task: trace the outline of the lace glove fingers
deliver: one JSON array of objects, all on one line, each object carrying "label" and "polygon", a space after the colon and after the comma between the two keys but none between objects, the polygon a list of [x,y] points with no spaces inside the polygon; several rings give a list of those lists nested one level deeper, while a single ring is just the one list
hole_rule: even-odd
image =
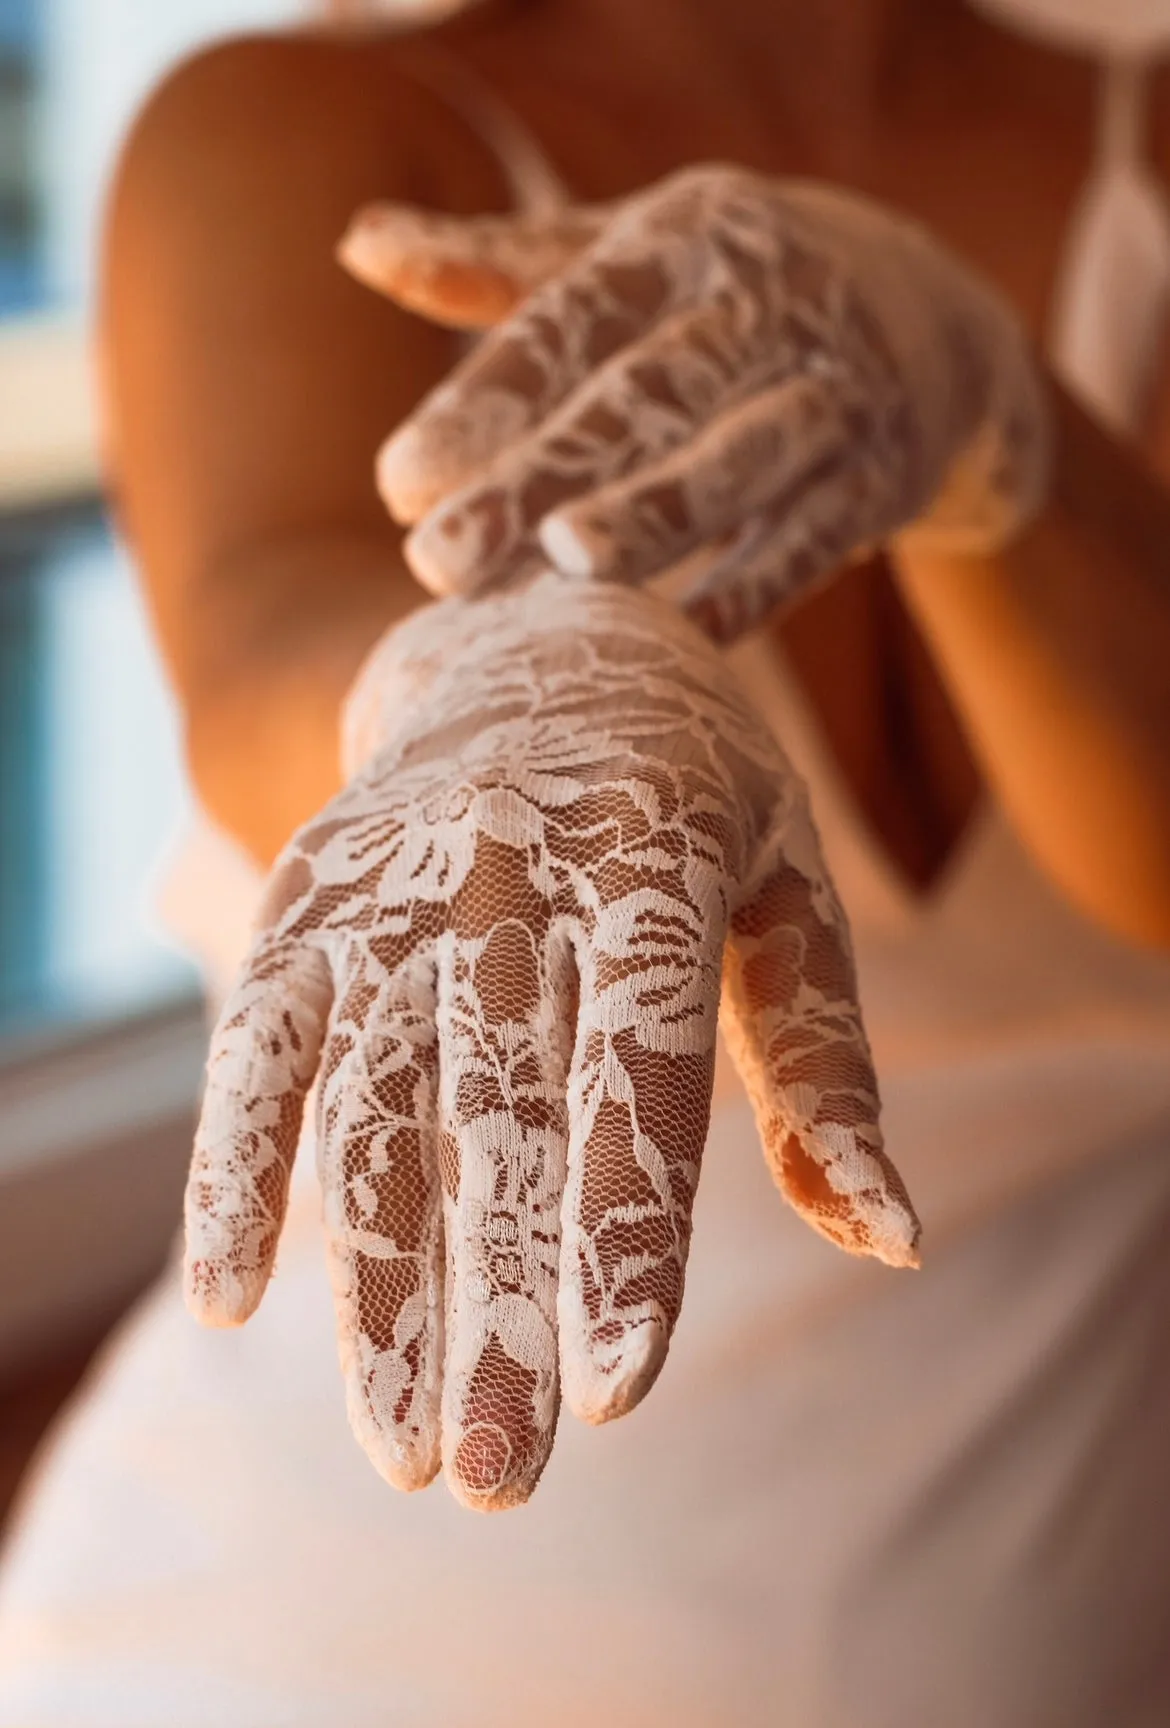
[{"label": "lace glove fingers", "polygon": [[[391,514],[402,523],[414,524],[452,492],[464,486],[541,424],[606,362],[673,315],[701,304],[692,243],[684,236],[661,246],[631,218],[628,209],[562,271],[540,286],[431,393],[381,448],[377,461],[377,486]],[[653,348],[646,357],[648,377],[628,401],[671,408],[673,395],[666,374],[655,389]],[[627,437],[628,404],[618,403],[619,423],[608,441]],[[685,371],[691,360],[687,350],[677,357],[670,348],[671,369]],[[592,442],[606,441],[600,408]],[[720,367],[719,353],[702,361]]]},{"label": "lace glove fingers", "polygon": [[[701,495],[727,491],[727,461],[715,448],[729,422],[738,425],[731,411],[704,434],[711,417],[744,391],[744,374],[753,377],[760,367],[726,309],[706,307],[675,312],[597,367],[531,433],[494,455],[477,448],[474,461],[463,465],[458,453],[462,431],[451,433],[444,459],[477,471],[473,482],[445,496],[405,540],[404,553],[419,580],[437,594],[489,588],[507,576],[538,542],[565,572],[576,575],[624,575],[618,548],[606,559],[606,515],[597,490],[633,474],[645,483],[643,517],[653,507],[645,501],[661,495],[663,514],[670,517],[672,486],[680,509],[698,509]],[[785,404],[768,446],[799,443],[802,429],[812,441],[814,410]],[[743,409],[749,425],[738,440],[731,434],[731,460],[750,458],[749,441],[759,444],[774,398],[769,392],[764,410]],[[626,541],[646,571],[657,568],[649,524],[624,518]],[[770,495],[769,478],[756,467],[747,481]],[[703,472],[692,485],[688,465],[698,453]],[[659,463],[668,469],[658,494],[652,490]],[[841,419],[829,402],[819,419]],[[676,535],[684,546],[695,542],[684,530]],[[466,430],[477,441],[479,430],[469,419]],[[718,498],[708,505],[709,515],[719,515]],[[565,500],[586,500],[566,509]]]},{"label": "lace glove fingers", "polygon": [[831,458],[807,470],[779,499],[746,521],[740,531],[702,563],[679,598],[686,612],[711,640],[726,644],[759,625],[789,601],[882,542],[897,519],[883,459],[864,448],[843,459]]},{"label": "lace glove fingers", "polygon": [[[793,377],[740,401],[693,428],[697,434],[655,462],[642,450],[626,475],[546,514],[539,530],[542,545],[557,567],[573,576],[639,582],[663,572],[704,547],[734,539],[737,563],[748,549],[745,525],[759,537],[760,526],[777,532],[818,484],[832,485],[848,468],[861,433],[862,415],[850,412],[843,389],[820,377]],[[847,542],[863,526],[842,486],[842,539]],[[733,579],[728,554],[717,557],[712,574],[722,583]]]},{"label": "lace glove fingers", "polygon": [[[444,938],[439,960],[440,1151],[448,1269],[441,1454],[447,1482],[456,1499],[475,1510],[500,1510],[526,1501],[535,1487],[553,1444],[560,1396],[556,1306],[568,1130],[566,1089],[575,1020],[576,974],[570,942],[532,903],[521,852],[480,840],[476,868],[497,904],[531,907],[529,917],[488,915],[480,932]],[[523,897],[500,892],[514,878]]]},{"label": "lace glove fingers", "polygon": [[898,1267],[916,1266],[920,1227],[902,1180],[883,1150],[877,1084],[861,1018],[845,917],[823,863],[808,808],[802,799],[770,834],[755,883],[732,917],[725,953],[722,1008],[725,1037],[753,1106],[770,1168],[785,1198],[812,1227],[839,1246]]},{"label": "lace glove fingers", "polygon": [[[429,977],[418,961],[409,992],[400,986],[395,1023],[371,1022],[359,1045],[334,1033],[325,1061],[320,1110],[326,1208],[352,1426],[376,1466],[396,1487],[423,1487],[441,1463],[455,1498],[477,1510],[498,1510],[524,1502],[534,1489],[552,1448],[562,1381],[573,1412],[594,1423],[626,1413],[648,1392],[662,1364],[679,1309],[713,1075],[721,926],[715,918],[695,957],[672,958],[666,929],[656,958],[633,955],[615,939],[604,953],[580,926],[505,917],[479,937],[440,939],[434,1041],[427,1035]],[[661,907],[641,908],[642,940],[661,919]],[[626,924],[613,907],[606,923]]]},{"label": "lace glove fingers", "polygon": [[[599,576],[624,565],[633,581],[660,567],[672,542],[683,560],[703,540],[701,518],[723,516],[719,504],[763,428],[776,435],[765,405],[756,424],[729,421],[696,448],[697,474],[647,475],[633,521],[595,510],[597,490],[692,443],[699,425],[794,377],[834,380],[853,435],[851,454],[881,457],[887,500],[880,513],[882,539],[913,533],[924,544],[954,552],[987,552],[1009,539],[1041,507],[1049,479],[1050,416],[1042,376],[1014,312],[993,289],[915,224],[867,200],[820,186],[709,163],[683,172],[609,208],[550,218],[492,219],[487,225],[399,213],[397,257],[424,256],[436,282],[449,270],[494,269],[501,282],[524,274],[506,255],[526,254],[535,288],[382,448],[378,483],[392,514],[416,527],[406,550],[422,582],[437,592],[460,592],[492,582],[539,529],[545,553],[567,571]],[[603,390],[586,413],[560,418],[590,378],[621,354],[627,393]],[[654,347],[653,336],[683,313],[722,322],[717,337]],[[726,563],[727,618],[750,615],[767,590],[751,577],[746,596]],[[724,377],[707,405],[687,403],[687,386],[706,366]],[[762,473],[747,489],[765,488],[774,441],[760,439]],[[581,250],[556,225],[583,221]],[[393,293],[396,267],[382,269],[382,285]],[[641,445],[630,427],[649,428]]]},{"label": "lace glove fingers", "polygon": [[573,207],[537,214],[515,213],[467,218],[451,217],[400,204],[375,203],[357,210],[336,252],[337,260],[359,281],[434,322],[465,330],[485,329],[507,316],[535,289],[564,270],[599,234],[612,213],[612,206]]},{"label": "lace glove fingers", "polygon": [[559,1301],[562,1370],[566,1400],[577,1417],[595,1424],[624,1415],[647,1394],[661,1370],[682,1302],[694,1202],[708,1125],[713,1082],[724,918],[712,908],[704,919],[680,899],[666,901],[660,893],[637,896],[609,908],[581,960],[581,1007],[569,1091],[570,1139]]},{"label": "lace glove fingers", "polygon": [[445,1259],[439,1171],[438,1076],[435,966],[421,954],[387,973],[372,953],[353,970],[339,996],[323,1061],[318,1103],[318,1155],[328,1259],[335,1300],[339,1348],[351,1428],[375,1467],[394,1486],[408,1491],[426,1486],[439,1469]]},{"label": "lace glove fingers", "polygon": [[286,1206],[290,1174],[300,1134],[305,1099],[314,1080],[333,991],[329,966],[323,954],[266,932],[258,938],[212,1034],[205,1095],[185,1197],[185,1295],[189,1311],[204,1324],[227,1326],[243,1323],[257,1307],[271,1273]]}]

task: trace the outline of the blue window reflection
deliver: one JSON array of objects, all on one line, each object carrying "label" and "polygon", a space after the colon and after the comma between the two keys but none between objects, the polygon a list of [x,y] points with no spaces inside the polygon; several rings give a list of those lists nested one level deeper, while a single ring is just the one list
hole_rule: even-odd
[{"label": "blue window reflection", "polygon": [[159,873],[188,809],[174,705],[157,663],[130,563],[97,505],[13,517],[0,522],[0,1034],[141,1010],[196,988],[192,968],[165,936],[153,907]]},{"label": "blue window reflection", "polygon": [[43,297],[35,161],[34,98],[39,47],[35,0],[0,0],[0,316],[20,312],[37,305]]}]

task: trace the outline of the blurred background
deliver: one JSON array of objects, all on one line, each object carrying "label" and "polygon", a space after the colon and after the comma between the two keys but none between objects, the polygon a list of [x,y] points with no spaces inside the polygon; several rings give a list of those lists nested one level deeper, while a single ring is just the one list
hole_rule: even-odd
[{"label": "blurred background", "polygon": [[203,1051],[202,1013],[194,967],[162,927],[157,900],[189,807],[175,710],[153,648],[131,564],[103,507],[90,334],[101,208],[121,138],[143,96],[177,59],[218,35],[285,26],[317,7],[296,0],[0,0],[0,1515],[32,1445],[112,1321],[162,1264],[175,1234]]}]

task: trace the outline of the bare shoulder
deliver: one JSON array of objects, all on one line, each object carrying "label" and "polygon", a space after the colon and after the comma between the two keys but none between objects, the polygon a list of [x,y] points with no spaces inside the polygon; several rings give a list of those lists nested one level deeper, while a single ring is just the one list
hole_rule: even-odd
[{"label": "bare shoulder", "polygon": [[[409,45],[305,33],[232,37],[183,61],[149,94],[124,143],[104,216],[98,321],[107,464],[122,526],[134,547],[173,667],[213,649],[224,628],[208,596],[219,593],[216,572],[239,569],[267,548],[361,540],[385,564],[398,540],[374,487],[374,458],[380,442],[458,357],[450,334],[411,318],[352,280],[336,262],[335,249],[355,208],[376,199],[409,199],[456,212],[500,208],[508,197],[497,162],[449,104],[408,71]],[[242,598],[250,577],[234,584]]]},{"label": "bare shoulder", "polygon": [[480,139],[425,78],[426,48],[411,37],[341,36],[309,31],[232,36],[179,61],[149,94],[126,137],[115,178],[115,191],[153,181],[174,194],[178,182],[205,182],[219,173],[255,175],[271,162],[285,172],[298,157],[319,176],[348,159],[382,163],[388,196],[410,197],[458,208],[500,203],[505,194],[498,167]]}]

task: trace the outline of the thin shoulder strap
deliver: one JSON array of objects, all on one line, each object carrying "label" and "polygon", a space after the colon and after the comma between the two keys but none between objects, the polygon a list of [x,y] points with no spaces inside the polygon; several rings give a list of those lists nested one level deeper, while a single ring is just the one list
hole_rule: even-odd
[{"label": "thin shoulder strap", "polygon": [[1053,307],[1049,345],[1053,365],[1100,416],[1119,431],[1141,431],[1170,306],[1170,201],[1148,165],[1146,149],[1151,65],[1146,57],[1116,56],[1103,63],[1100,78],[1095,165],[1071,219]]},{"label": "thin shoulder strap", "polygon": [[1099,168],[1139,170],[1145,165],[1147,152],[1151,66],[1145,58],[1110,57],[1100,68],[1099,78],[1097,132],[1096,147]]},{"label": "thin shoulder strap", "polygon": [[510,187],[516,209],[536,216],[557,211],[573,200],[567,186],[530,129],[481,76],[445,46],[427,42],[424,53],[415,48],[411,56],[411,73],[452,109],[481,139],[496,159]]}]

